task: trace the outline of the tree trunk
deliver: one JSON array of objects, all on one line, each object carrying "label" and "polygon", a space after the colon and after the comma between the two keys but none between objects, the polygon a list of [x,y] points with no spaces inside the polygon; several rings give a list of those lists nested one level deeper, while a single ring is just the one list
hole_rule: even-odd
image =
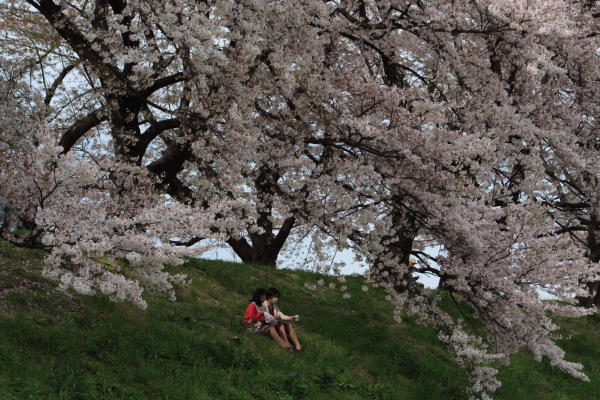
[{"label": "tree trunk", "polygon": [[[598,234],[600,233],[600,222],[594,217],[592,217],[588,226],[588,233],[587,244],[589,249],[589,253],[588,257],[592,262],[596,263],[600,262],[600,246]],[[579,297],[577,298],[580,305],[585,307],[600,306],[600,281],[586,283],[591,296],[587,297]]]},{"label": "tree trunk", "polygon": [[227,242],[244,263],[275,266],[279,253],[291,231],[295,222],[295,217],[289,217],[284,222],[277,233],[278,234],[274,234],[271,229],[260,234],[254,233],[249,233],[251,244],[244,238],[235,239],[231,237]]},{"label": "tree trunk", "polygon": [[580,304],[586,307],[589,307],[596,306],[600,307],[600,281],[596,281],[598,282],[589,283],[588,286],[589,290],[593,295],[590,297],[584,299],[580,299]]},{"label": "tree trunk", "polygon": [[258,201],[257,205],[258,217],[256,221],[255,226],[260,229],[260,233],[248,230],[248,235],[250,243],[244,238],[230,238],[227,242],[244,263],[260,264],[272,266],[276,266],[277,257],[285,242],[294,226],[296,221],[295,217],[291,216],[285,219],[278,231],[274,234],[273,219],[273,199],[275,195],[276,186],[280,176],[277,171],[263,164],[259,169],[254,182]]},{"label": "tree trunk", "polygon": [[273,246],[269,246],[268,239],[256,244],[251,245],[243,238],[239,239],[231,239],[227,241],[237,255],[239,256],[243,263],[266,265],[275,267],[279,252]]},{"label": "tree trunk", "polygon": [[417,221],[412,215],[408,215],[399,208],[392,209],[392,220],[395,228],[395,234],[383,237],[386,250],[383,257],[376,258],[373,263],[373,271],[372,276],[379,281],[391,283],[397,292],[401,292],[414,289],[414,285],[409,284],[416,280],[408,266],[414,240],[417,235],[418,227]]},{"label": "tree trunk", "polygon": [[386,263],[380,258],[375,259],[373,269],[374,273],[371,274],[377,281],[391,283],[394,288],[397,292],[403,292],[407,290],[412,290],[413,285],[411,285],[416,279],[408,268],[408,264],[413,241],[415,237],[408,237],[404,236],[393,246],[388,247],[395,247],[387,252],[385,257],[387,261],[392,261],[392,265]]}]

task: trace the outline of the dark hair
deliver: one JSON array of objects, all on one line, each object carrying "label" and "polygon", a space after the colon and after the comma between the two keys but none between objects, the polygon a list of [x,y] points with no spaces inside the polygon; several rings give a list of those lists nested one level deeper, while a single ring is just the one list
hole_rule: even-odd
[{"label": "dark hair", "polygon": [[281,292],[280,294],[279,290],[273,287],[271,287],[266,290],[266,297],[269,299],[276,297],[278,297],[279,299]]},{"label": "dark hair", "polygon": [[255,302],[258,306],[261,306],[262,303],[261,296],[266,294],[265,290],[261,288],[257,288],[253,293],[251,301]]}]

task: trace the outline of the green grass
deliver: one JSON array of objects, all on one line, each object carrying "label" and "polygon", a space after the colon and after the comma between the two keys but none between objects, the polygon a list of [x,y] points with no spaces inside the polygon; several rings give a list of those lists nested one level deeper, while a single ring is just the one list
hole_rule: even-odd
[{"label": "green grass", "polygon": [[[380,292],[371,290],[366,294],[361,291],[362,279],[347,277],[351,299],[343,299],[339,291],[322,287],[313,292],[303,286],[320,278],[315,274],[303,271],[277,270],[268,267],[199,260],[192,260],[182,268],[192,280],[192,285],[179,289],[177,302],[150,297],[148,311],[141,311],[131,305],[111,302],[104,298],[56,294],[54,284],[41,278],[43,253],[15,248],[0,241],[0,399],[241,399],[289,400],[294,399],[463,399],[467,378],[437,339],[435,331],[418,325],[409,318],[400,325],[393,321],[391,307]],[[565,333],[571,337],[561,342],[571,360],[583,362],[591,382],[577,381],[544,362],[538,363],[525,353],[514,358],[510,366],[501,368],[503,387],[495,394],[494,399],[600,399],[600,322],[596,317],[565,322]],[[296,324],[305,352],[291,354],[279,349],[269,339],[246,333],[241,326],[241,317],[253,288],[275,286],[283,293],[280,304],[284,312],[301,314],[302,320]]]}]

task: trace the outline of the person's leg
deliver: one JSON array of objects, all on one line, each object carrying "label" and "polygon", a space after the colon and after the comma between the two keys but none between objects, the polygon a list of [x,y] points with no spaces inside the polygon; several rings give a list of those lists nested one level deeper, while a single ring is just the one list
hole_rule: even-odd
[{"label": "person's leg", "polygon": [[270,336],[278,345],[285,348],[289,348],[290,346],[291,345],[287,344],[286,343],[279,335],[274,327],[270,327],[268,331]]},{"label": "person's leg", "polygon": [[286,324],[281,323],[276,326],[276,329],[279,335],[287,345],[287,346],[291,346],[288,339],[285,326]]},{"label": "person's leg", "polygon": [[286,328],[291,339],[295,346],[296,350],[301,351],[302,347],[299,342],[293,323],[289,323],[285,324]]}]

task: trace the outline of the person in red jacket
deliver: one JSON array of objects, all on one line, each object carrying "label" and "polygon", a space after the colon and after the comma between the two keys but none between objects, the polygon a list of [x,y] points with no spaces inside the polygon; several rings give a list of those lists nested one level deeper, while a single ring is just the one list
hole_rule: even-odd
[{"label": "person in red jacket", "polygon": [[247,307],[243,319],[243,323],[253,332],[268,335],[281,347],[290,349],[292,352],[293,350],[288,341],[281,338],[276,329],[274,324],[277,324],[277,319],[269,313],[260,311],[258,310],[266,299],[266,294],[265,289],[257,288],[253,294],[251,303]]}]

